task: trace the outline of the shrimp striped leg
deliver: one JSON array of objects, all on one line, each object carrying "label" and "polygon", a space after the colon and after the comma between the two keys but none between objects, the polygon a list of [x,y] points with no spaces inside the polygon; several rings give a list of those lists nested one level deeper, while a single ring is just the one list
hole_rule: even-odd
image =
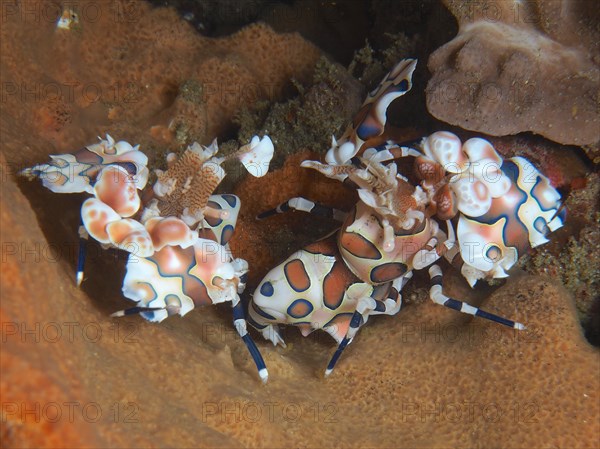
[{"label": "shrimp striped leg", "polygon": [[344,221],[346,217],[346,213],[342,211],[326,205],[319,204],[302,197],[294,197],[280,204],[275,208],[260,213],[256,218],[260,220],[282,213],[292,210],[301,211],[324,217],[331,218],[337,221]]},{"label": "shrimp striped leg", "polygon": [[234,326],[245,344],[257,368],[260,377],[263,383],[266,383],[268,379],[268,372],[263,358],[255,343],[247,330],[247,324],[243,306],[238,295],[234,295],[232,302],[233,314],[233,320]]},{"label": "shrimp striped leg", "polygon": [[144,313],[157,311],[162,310],[167,310],[163,307],[144,307],[137,306],[126,309],[115,312],[110,315],[112,317],[121,317],[131,315]]},{"label": "shrimp striped leg", "polygon": [[448,237],[440,230],[427,243],[421,250],[417,252],[413,258],[412,262],[414,270],[420,270],[429,266],[435,262],[441,257],[446,254],[456,246],[456,236],[451,222],[446,220]]},{"label": "shrimp striped leg", "polygon": [[79,227],[78,231],[79,235],[79,239],[78,256],[76,274],[76,279],[77,287],[80,287],[84,277],[84,270],[85,262],[87,251],[87,246],[89,235],[84,226],[82,221]]},{"label": "shrimp striped leg", "polygon": [[513,321],[508,319],[482,310],[467,303],[448,297],[442,293],[442,282],[443,278],[441,268],[437,265],[432,265],[429,269],[429,273],[431,280],[430,298],[436,303],[455,310],[472,315],[484,318],[509,327],[520,330],[525,329],[525,326],[521,323]]},{"label": "shrimp striped leg", "polygon": [[[345,337],[340,342],[325,371],[325,377],[329,376],[333,370],[342,353],[348,344],[351,343],[360,327],[366,323],[370,315],[379,315],[381,314],[393,316],[399,312],[401,305],[401,296],[399,292],[401,289],[412,276],[412,271],[404,276],[395,280],[389,290],[388,297],[382,300],[371,297],[364,297],[359,300],[355,311],[350,321],[349,327]],[[373,295],[376,295],[374,290]]]},{"label": "shrimp striped leg", "polygon": [[[247,330],[247,322],[245,312],[240,298],[237,292],[242,288],[231,280],[220,280],[212,282],[230,292],[227,296],[231,298],[233,318],[233,323],[235,328],[245,344],[257,368],[259,376],[264,384],[268,379],[268,372],[263,358],[255,343]],[[237,279],[245,278],[248,271],[248,265],[246,261],[242,259],[234,259],[233,265]]]}]

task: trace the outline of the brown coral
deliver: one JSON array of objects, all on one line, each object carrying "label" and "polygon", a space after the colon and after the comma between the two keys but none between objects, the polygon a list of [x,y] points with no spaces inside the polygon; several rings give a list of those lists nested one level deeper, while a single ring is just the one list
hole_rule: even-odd
[{"label": "brown coral", "polygon": [[[161,325],[153,325],[135,317],[115,321],[106,312],[125,305],[115,281],[97,283],[89,296],[73,287],[71,260],[39,257],[18,247],[4,253],[3,276],[10,275],[11,282],[1,282],[3,337],[0,386],[3,404],[2,447],[109,447],[173,446],[178,447],[281,447],[285,446],[326,447],[491,447],[501,440],[504,447],[595,447],[600,436],[599,355],[583,338],[571,300],[562,288],[543,277],[514,278],[485,302],[485,309],[526,322],[529,330],[518,333],[489,322],[468,317],[426,301],[406,305],[397,317],[373,319],[360,333],[329,380],[319,377],[335,344],[322,332],[305,339],[295,330],[287,330],[288,350],[277,349],[258,341],[272,376],[266,387],[260,385],[249,356],[231,325],[229,308],[205,307]],[[4,207],[1,216],[2,242],[23,244],[25,249],[48,246],[28,202],[9,178],[3,185]],[[101,268],[98,258],[89,264],[90,281],[112,271]],[[259,256],[246,253],[254,270],[263,271]],[[67,402],[78,402],[73,419],[69,421]],[[64,415],[51,423],[58,408]],[[255,251],[268,252],[270,248],[257,246]]]},{"label": "brown coral", "polygon": [[593,144],[600,140],[600,118],[597,110],[600,75],[598,53],[600,41],[597,26],[599,10],[594,2],[583,0],[574,0],[522,2],[514,1],[492,2],[465,2],[446,0],[445,3],[459,23],[458,35],[431,55],[428,64],[432,75],[427,88],[427,108],[436,118],[460,127],[493,135],[514,134],[525,131],[533,131],[559,143],[580,145]]},{"label": "brown coral", "polygon": [[[228,37],[218,38],[202,37],[170,8],[153,8],[144,2],[97,2],[90,0],[77,3],[80,20],[77,30],[57,30],[51,16],[53,8],[32,0],[5,6],[1,40],[3,88],[2,92],[3,114],[11,115],[16,121],[33,121],[38,124],[36,133],[54,144],[56,153],[71,151],[83,142],[90,142],[108,130],[116,137],[147,144],[151,128],[161,144],[177,136],[178,145],[196,140],[205,144],[232,129],[232,116],[259,99],[281,100],[292,86],[291,79],[307,80],[321,52],[297,34],[277,34],[265,24],[251,25]],[[18,159],[43,159],[49,149]]]},{"label": "brown coral", "polygon": [[[335,346],[329,336],[319,332],[304,340],[294,328],[286,330],[287,350],[275,349],[253,333],[269,367],[272,379],[263,388],[247,352],[232,326],[228,305],[202,308],[155,326],[137,317],[111,319],[108,314],[129,304],[121,295],[124,255],[89,246],[87,276],[82,290],[76,289],[73,275],[81,196],[52,194],[35,185],[20,185],[30,198],[24,198],[12,179],[22,161],[44,161],[46,154],[75,149],[109,127],[113,136],[143,143],[149,129],[180,111],[184,125],[178,134],[194,133],[192,107],[201,97],[193,76],[179,73],[181,60],[191,65],[200,52],[198,41],[219,44],[196,36],[169,10],[150,10],[142,3],[132,3],[138,23],[120,24],[131,3],[109,2],[114,23],[108,28],[81,20],[80,34],[55,34],[52,22],[37,27],[14,18],[2,24],[2,80],[36,80],[46,71],[52,79],[71,81],[79,76],[109,86],[113,75],[124,88],[133,69],[143,90],[132,89],[139,103],[72,101],[72,122],[46,132],[35,127],[36,109],[47,104],[8,95],[0,119],[2,136],[1,149],[9,161],[2,166],[2,204],[0,224],[2,246],[0,394],[2,400],[1,447],[303,447],[494,447],[595,447],[599,438],[599,353],[583,339],[570,298],[562,288],[541,277],[513,278],[483,304],[487,310],[526,322],[530,330],[516,334],[493,323],[470,318],[425,300],[408,302],[398,316],[375,319],[363,328],[328,381],[319,377]],[[296,213],[256,223],[253,215],[297,194],[347,209],[357,198],[338,184],[297,165],[316,154],[302,153],[288,159],[283,169],[258,180],[247,177],[236,190],[243,204],[232,246],[234,254],[250,261],[249,291],[271,266],[316,236],[336,228],[334,222]],[[97,30],[110,44],[102,48],[85,30]],[[276,42],[287,39],[260,28]],[[156,67],[149,71],[142,61],[153,61]],[[409,286],[420,282],[418,273]],[[169,132],[156,132],[169,140]],[[83,87],[73,88],[82,95]]]}]

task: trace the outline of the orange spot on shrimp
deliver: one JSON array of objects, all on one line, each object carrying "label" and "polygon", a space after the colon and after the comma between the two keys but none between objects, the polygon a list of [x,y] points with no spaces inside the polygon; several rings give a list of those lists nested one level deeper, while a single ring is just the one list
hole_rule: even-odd
[{"label": "orange spot on shrimp", "polygon": [[349,286],[358,281],[358,280],[347,268],[342,262],[336,261],[331,270],[325,277],[323,283],[323,300],[326,307],[333,310],[337,309],[341,304],[343,300],[345,292]]},{"label": "orange spot on shrimp", "polygon": [[286,277],[289,284],[295,291],[300,292],[307,290],[310,286],[311,282],[306,270],[302,261],[298,259],[295,259],[285,264],[284,268],[284,272]]},{"label": "orange spot on shrimp", "polygon": [[387,282],[397,278],[401,276],[406,273],[408,267],[404,264],[399,262],[393,262],[380,265],[374,268],[371,272],[370,277],[372,282],[379,283]]},{"label": "orange spot on shrimp", "polygon": [[342,232],[340,240],[341,246],[347,251],[353,255],[360,258],[377,260],[383,258],[380,252],[374,244],[366,239],[362,235],[352,232]]}]

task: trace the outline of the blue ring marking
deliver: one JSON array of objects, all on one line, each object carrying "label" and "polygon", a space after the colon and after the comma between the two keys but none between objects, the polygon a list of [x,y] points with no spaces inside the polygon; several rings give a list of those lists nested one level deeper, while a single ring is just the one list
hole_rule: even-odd
[{"label": "blue ring marking", "polygon": [[[545,209],[542,204],[541,201],[534,193],[535,190],[538,185],[539,184],[544,181],[541,176],[538,175],[535,183],[531,190],[531,197],[535,200],[539,207],[541,211],[548,212],[557,210],[557,207],[550,207],[549,209]],[[547,184],[552,188],[553,188],[549,183]]]},{"label": "blue ring marking", "polygon": [[222,228],[221,233],[221,245],[225,245],[228,241],[225,240],[225,232],[229,230],[231,230],[231,232],[230,239],[233,234],[235,227],[230,224],[227,225]]},{"label": "blue ring marking", "polygon": [[[165,274],[161,271],[159,263],[151,256],[152,257],[144,258],[139,258],[147,260],[152,263],[157,267],[157,271],[161,277],[170,278],[174,278],[178,277],[181,278],[183,277],[179,274]],[[189,272],[193,267],[197,265],[195,255],[194,256],[191,262],[186,271],[186,274],[190,275]],[[198,279],[196,276],[192,276],[197,279]],[[193,251],[193,246],[192,249]]]},{"label": "blue ring marking", "polygon": [[[209,217],[205,217],[205,220],[209,226],[213,229],[214,229],[221,225],[223,221],[223,219],[219,218]],[[224,208],[219,203],[213,200],[209,200],[207,203],[207,206],[217,210],[221,210]]]},{"label": "blue ring marking", "polygon": [[549,231],[549,229],[545,220],[541,217],[537,217],[533,223],[533,227],[539,232],[544,235],[546,235]]},{"label": "blue ring marking", "polygon": [[[487,250],[486,253],[486,257],[493,262],[495,262],[499,260],[501,260],[502,252],[499,246],[495,245],[491,245]],[[492,257],[491,252],[494,252],[492,251],[497,251],[498,255],[497,257]]]},{"label": "blue ring marking", "polygon": [[176,302],[177,300],[177,305],[180,309],[182,307],[182,303],[180,298],[177,295],[170,293],[166,295],[165,294],[164,300],[163,298],[165,305],[165,309],[169,306],[168,299],[171,297],[175,298]]},{"label": "blue ring marking", "polygon": [[221,197],[234,209],[237,203],[237,196],[229,194],[222,194]]},{"label": "blue ring marking", "polygon": [[265,282],[264,282],[260,289],[260,293],[264,296],[267,297],[271,297],[274,293],[274,288],[271,282],[267,281]]},{"label": "blue ring marking", "polygon": [[[299,299],[294,301],[293,301],[291,305],[289,306],[287,310],[287,314],[293,318],[303,318],[309,315],[314,310],[314,306],[310,302],[305,299]],[[293,312],[293,308],[299,304],[304,304],[308,306],[308,310],[306,313],[299,315],[294,314]]]},{"label": "blue ring marking", "polygon": [[367,124],[363,121],[357,129],[356,133],[361,140],[365,141],[369,139],[370,137],[377,136],[381,134],[381,128],[378,126],[371,126]]}]

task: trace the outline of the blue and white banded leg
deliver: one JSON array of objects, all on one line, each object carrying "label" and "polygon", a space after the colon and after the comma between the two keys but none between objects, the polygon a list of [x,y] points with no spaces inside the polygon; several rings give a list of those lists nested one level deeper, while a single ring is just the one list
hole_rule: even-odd
[{"label": "blue and white banded leg", "polygon": [[151,312],[163,310],[168,309],[165,307],[145,307],[136,306],[121,310],[115,312],[110,315],[112,317],[120,317],[143,313],[147,312]]},{"label": "blue and white banded leg", "polygon": [[436,303],[461,312],[490,320],[503,325],[520,330],[526,329],[522,323],[516,322],[500,316],[484,311],[465,302],[450,298],[443,294],[442,289],[442,283],[443,277],[441,269],[438,265],[432,265],[429,269],[429,273],[431,280],[430,298]]},{"label": "blue and white banded leg", "polygon": [[412,271],[395,280],[392,285],[388,298],[380,300],[370,297],[364,297],[359,299],[356,309],[350,321],[349,327],[345,337],[340,342],[325,371],[325,377],[330,375],[346,346],[352,342],[360,327],[366,323],[370,315],[388,315],[392,316],[398,313],[401,307],[401,296],[399,292],[405,284],[412,276]]},{"label": "blue and white banded leg", "polygon": [[78,231],[79,236],[78,255],[76,274],[76,279],[77,287],[81,286],[84,276],[84,272],[85,262],[87,251],[87,246],[89,235],[83,224],[80,224]]},{"label": "blue and white banded leg", "polygon": [[292,210],[301,211],[315,215],[330,218],[341,222],[345,220],[347,214],[341,210],[314,202],[302,197],[294,197],[280,204],[275,208],[260,213],[256,218],[260,220],[282,213]]},{"label": "blue and white banded leg", "polygon": [[446,254],[454,248],[456,247],[456,237],[454,229],[451,222],[446,220],[448,237],[440,229],[427,243],[423,248],[414,255],[412,262],[414,270],[421,270],[431,265],[438,260],[441,256]]},{"label": "blue and white banded leg", "polygon": [[259,376],[264,384],[268,379],[268,372],[263,358],[255,343],[247,330],[247,324],[242,303],[238,295],[234,295],[232,300],[233,318],[233,323],[238,333],[244,342],[257,368]]}]

